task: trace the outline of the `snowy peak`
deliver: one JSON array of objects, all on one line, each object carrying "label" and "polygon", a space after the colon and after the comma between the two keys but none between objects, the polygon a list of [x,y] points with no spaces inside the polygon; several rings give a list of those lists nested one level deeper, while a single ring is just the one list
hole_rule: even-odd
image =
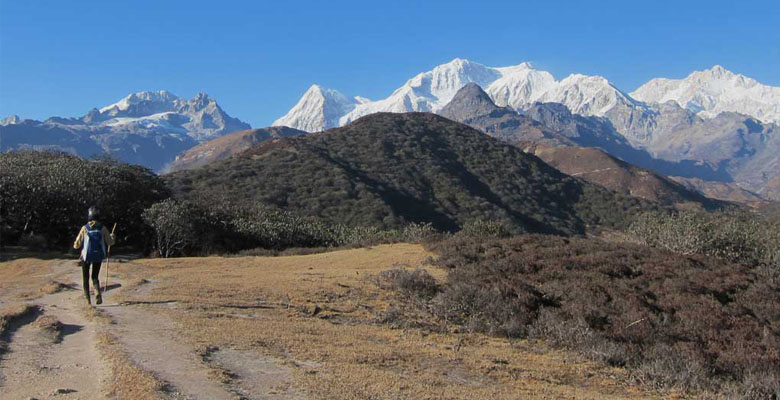
[{"label": "snowy peak", "polygon": [[564,104],[574,113],[589,116],[603,116],[609,111],[619,106],[625,106],[630,108],[641,107],[636,101],[618,89],[605,78],[600,76],[590,76],[579,74],[572,74],[551,87],[538,100],[542,102],[551,102]]},{"label": "snowy peak", "polygon": [[5,126],[18,124],[21,122],[21,118],[17,115],[12,115],[0,120],[0,126]]},{"label": "snowy peak", "polygon": [[339,117],[354,109],[357,104],[371,101],[364,98],[350,100],[336,90],[326,88],[315,84],[308,89],[294,107],[284,116],[274,121],[273,126],[285,126],[310,132],[320,131],[338,126]]},{"label": "snowy peak", "polygon": [[248,124],[231,117],[222,110],[214,99],[203,92],[199,93],[190,100],[183,99],[165,90],[133,93],[113,104],[97,109],[93,109],[77,121],[90,126],[106,126],[116,130],[126,130],[130,131],[145,130],[185,134],[198,141],[208,140],[227,133],[251,128]]},{"label": "snowy peak", "polygon": [[[501,106],[510,106],[515,108],[534,101],[556,81],[547,71],[536,70],[531,63],[525,62],[514,66],[493,68],[463,58],[456,58],[451,61],[414,76],[384,99],[373,101],[359,96],[349,100],[335,90],[322,88],[316,85],[312,86],[299,101],[286,115],[274,122],[274,125],[284,125],[307,131],[316,131],[347,124],[365,115],[380,112],[437,112],[453,99],[458,90],[468,84],[473,83],[485,89],[490,96]],[[323,98],[333,100],[335,106],[325,109]],[[339,110],[348,110],[336,118]]]},{"label": "snowy peak", "polygon": [[484,87],[501,76],[496,70],[468,60],[457,58],[450,62],[436,67],[432,70],[418,75],[404,85],[414,90],[419,95],[429,97],[436,103],[434,108],[440,108],[450,101],[460,88],[472,82]]},{"label": "snowy peak", "polygon": [[517,109],[521,108],[525,105],[536,101],[547,91],[556,84],[555,78],[548,72],[535,69],[531,63],[525,62],[515,66],[496,68],[502,76],[490,84],[486,89],[487,93],[493,98],[497,105],[504,106],[508,106]]},{"label": "snowy peak", "polygon": [[180,98],[164,90],[158,91],[146,91],[133,93],[113,104],[104,107],[99,110],[101,114],[110,114],[117,115],[124,111],[127,111],[139,104],[146,103],[153,103],[162,108],[166,107],[171,108],[175,107],[175,103]]},{"label": "snowy peak", "polygon": [[721,79],[725,78],[728,79],[737,75],[721,66],[719,65],[715,65],[709,69],[701,71],[697,71],[691,74],[693,76],[704,76],[711,77],[715,79]]},{"label": "snowy peak", "polygon": [[[283,125],[306,131],[318,131],[347,124],[365,115],[380,112],[438,112],[449,103],[460,89],[469,84],[475,84],[482,88],[497,106],[522,109],[538,101],[562,102],[570,108],[586,114],[602,116],[612,107],[619,105],[638,107],[637,102],[618,90],[604,78],[574,75],[558,83],[550,72],[537,69],[529,61],[512,66],[494,68],[461,58],[457,58],[412,77],[385,99],[373,101],[360,97],[348,99],[336,91],[313,85],[285,116],[277,120],[273,125]],[[332,99],[331,105],[327,106],[325,99]]]},{"label": "snowy peak", "polygon": [[660,78],[652,79],[630,94],[638,100],[650,103],[663,103],[671,101],[706,118],[711,118],[723,112],[735,112],[749,115],[765,122],[780,122],[780,87],[764,85],[753,79],[733,72],[719,65],[715,65],[707,70],[695,71],[682,79],[672,79]]}]

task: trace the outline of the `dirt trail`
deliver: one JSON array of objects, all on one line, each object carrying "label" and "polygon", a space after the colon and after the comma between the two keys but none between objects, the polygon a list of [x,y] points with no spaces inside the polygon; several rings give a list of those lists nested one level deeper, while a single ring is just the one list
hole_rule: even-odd
[{"label": "dirt trail", "polygon": [[[87,320],[81,310],[84,302],[80,286],[77,290],[68,290],[53,294],[46,295],[32,302],[41,307],[42,314],[54,317],[62,324],[60,342],[56,343],[39,328],[32,324],[35,316],[22,320],[13,327],[9,336],[10,341],[7,353],[0,358],[0,399],[7,400],[25,399],[29,397],[44,399],[56,396],[57,399],[102,399],[101,386],[106,371],[95,346],[96,329],[94,323]],[[63,261],[58,269],[75,269],[72,261]]]},{"label": "dirt trail", "polygon": [[[104,294],[104,304],[98,307],[115,322],[107,326],[99,326],[85,317],[81,273],[71,259],[55,264],[50,274],[42,275],[42,283],[53,276],[69,278],[74,289],[46,295],[32,302],[41,308],[40,314],[54,317],[62,324],[61,341],[55,342],[33,323],[37,315],[17,322],[7,338],[9,342],[8,350],[0,359],[0,400],[35,399],[105,399],[103,383],[108,379],[106,368],[96,347],[96,330],[104,330],[116,337],[129,357],[138,367],[151,373],[165,383],[167,393],[160,394],[172,400],[303,399],[291,389],[290,370],[274,360],[229,349],[215,350],[206,358],[180,337],[179,329],[158,307],[175,307],[175,304],[145,305],[117,304],[113,299],[124,282],[112,275],[110,281],[112,289]],[[128,293],[139,300],[155,285],[149,284]],[[222,382],[217,379],[220,370],[232,379]]]},{"label": "dirt trail", "polygon": [[194,350],[181,340],[175,340],[178,336],[176,329],[168,320],[154,313],[142,310],[140,306],[110,306],[103,308],[117,324],[111,331],[120,341],[130,357],[139,367],[152,373],[160,379],[166,382],[175,398],[196,399],[233,400],[237,397],[228,391],[222,384],[209,379],[209,369],[198,357]]},{"label": "dirt trail", "polygon": [[[152,373],[167,384],[171,396],[176,399],[200,400],[273,399],[304,399],[289,388],[291,371],[272,359],[228,349],[215,350],[206,357],[181,338],[180,328],[165,316],[166,309],[173,310],[177,308],[177,303],[145,304],[112,304],[113,294],[111,290],[105,295],[107,302],[102,308],[115,323],[110,330],[118,339],[132,360],[141,368]],[[155,282],[150,282],[139,287],[124,291],[123,295],[143,303],[144,296],[155,287]],[[220,383],[216,378],[220,370],[232,378]],[[120,284],[124,282],[112,276],[111,281]]]}]

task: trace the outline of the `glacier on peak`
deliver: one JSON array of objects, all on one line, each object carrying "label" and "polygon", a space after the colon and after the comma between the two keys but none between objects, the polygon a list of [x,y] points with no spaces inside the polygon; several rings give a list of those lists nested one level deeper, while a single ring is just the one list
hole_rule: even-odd
[{"label": "glacier on peak", "polygon": [[484,89],[497,105],[520,109],[540,100],[563,103],[569,108],[579,110],[589,115],[603,116],[611,105],[623,104],[633,107],[638,104],[616,88],[603,77],[571,76],[559,82],[549,72],[537,69],[529,61],[506,67],[489,67],[463,58],[456,58],[451,61],[414,76],[384,99],[373,101],[360,97],[349,99],[333,89],[320,90],[320,95],[315,96],[311,93],[313,86],[287,114],[275,121],[273,125],[282,125],[311,132],[345,125],[365,115],[380,112],[438,112],[452,99],[459,89],[470,83],[475,83]]},{"label": "glacier on peak", "polygon": [[162,90],[157,91],[145,91],[133,93],[123,98],[117,102],[101,108],[99,110],[100,113],[106,113],[113,110],[122,111],[129,109],[133,105],[143,102],[152,102],[173,105],[179,98],[168,91]]},{"label": "glacier on peak", "polygon": [[348,113],[358,105],[371,101],[365,98],[359,98],[349,99],[337,90],[315,84],[310,86],[293,108],[284,116],[273,122],[272,126],[286,126],[309,132],[319,131],[339,126],[338,123],[339,117]]},{"label": "glacier on peak", "polygon": [[658,78],[652,79],[629,94],[636,99],[649,103],[663,103],[672,101],[704,118],[712,118],[723,112],[735,112],[751,116],[765,122],[780,123],[780,88],[762,84],[754,79],[733,72],[719,65],[707,69],[693,72],[686,77],[681,79]]}]

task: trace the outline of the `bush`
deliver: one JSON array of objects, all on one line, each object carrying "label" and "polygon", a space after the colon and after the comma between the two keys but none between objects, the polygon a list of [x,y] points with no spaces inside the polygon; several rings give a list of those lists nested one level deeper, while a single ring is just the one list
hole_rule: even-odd
[{"label": "bush", "polygon": [[218,253],[232,253],[252,249],[255,255],[262,249],[271,250],[269,254],[290,248],[327,248],[347,246],[361,246],[400,241],[418,241],[436,233],[429,224],[412,224],[401,229],[383,231],[373,227],[351,227],[340,224],[329,224],[314,218],[306,218],[258,204],[236,203],[224,198],[205,198],[196,203],[179,200],[168,200],[154,205],[144,212],[144,218],[155,231],[155,247],[163,257],[183,255]]},{"label": "bush", "polygon": [[490,238],[503,238],[511,236],[511,232],[507,229],[505,225],[499,221],[478,219],[465,224],[459,233],[463,235],[470,236]]},{"label": "bush", "polygon": [[653,386],[703,392],[733,393],[733,398],[771,398],[778,393],[768,377],[780,375],[780,288],[758,269],[699,255],[680,255],[639,245],[606,243],[595,239],[526,235],[500,240],[457,236],[436,244],[431,249],[440,253],[436,264],[449,270],[447,281],[430,303],[433,316],[474,330],[491,334],[540,338],[560,346],[575,349],[594,359],[630,368],[635,379]]},{"label": "bush", "polygon": [[724,212],[708,213],[688,211],[681,211],[672,213],[651,212],[639,215],[629,227],[628,232],[640,243],[686,255],[699,254],[711,256],[752,266],[767,266],[776,271],[780,271],[780,219],[766,219],[752,213],[744,212]]},{"label": "bush", "polygon": [[143,210],[156,202],[168,197],[169,193],[163,182],[148,169],[105,159],[89,161],[68,154],[30,151],[5,153],[0,154],[0,190],[2,194],[0,209],[0,218],[3,222],[3,243],[13,243],[31,234],[43,236],[50,246],[67,246],[71,244],[82,225],[86,223],[88,206],[95,205],[101,210],[101,221],[107,224],[118,222],[117,232],[121,243],[141,246],[145,245],[148,231],[141,217]]},{"label": "bush", "polygon": [[409,270],[401,268],[394,269],[381,272],[378,277],[378,285],[386,289],[394,290],[409,296],[429,299],[436,295],[439,291],[439,286],[434,278],[425,270],[418,268],[414,270]]}]

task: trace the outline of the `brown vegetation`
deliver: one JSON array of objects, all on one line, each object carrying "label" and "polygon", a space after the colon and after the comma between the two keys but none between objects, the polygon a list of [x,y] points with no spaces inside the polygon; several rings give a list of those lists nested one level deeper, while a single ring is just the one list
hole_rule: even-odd
[{"label": "brown vegetation", "polygon": [[226,158],[244,151],[265,141],[276,138],[301,135],[307,132],[287,127],[269,127],[267,128],[245,130],[231,133],[206,142],[189,149],[176,157],[170,168],[171,172],[197,168]]},{"label": "brown vegetation", "polygon": [[578,177],[623,194],[638,197],[666,205],[675,205],[679,207],[692,207],[710,209],[724,206],[725,204],[708,198],[693,189],[688,188],[662,175],[630,164],[610,155],[599,148],[570,146],[564,147],[558,147],[537,145],[529,149],[535,155],[557,169],[569,175]]},{"label": "brown vegetation", "polygon": [[453,238],[434,247],[441,254],[437,264],[450,270],[446,286],[432,302],[432,313],[448,322],[460,324],[472,330],[502,335],[541,338],[565,347],[576,349],[595,359],[630,367],[635,380],[654,386],[694,391],[727,393],[735,398],[762,399],[780,397],[780,324],[780,290],[759,272],[746,266],[698,256],[682,256],[641,246],[612,244],[590,239],[529,235],[502,240],[476,241],[472,238]]}]

